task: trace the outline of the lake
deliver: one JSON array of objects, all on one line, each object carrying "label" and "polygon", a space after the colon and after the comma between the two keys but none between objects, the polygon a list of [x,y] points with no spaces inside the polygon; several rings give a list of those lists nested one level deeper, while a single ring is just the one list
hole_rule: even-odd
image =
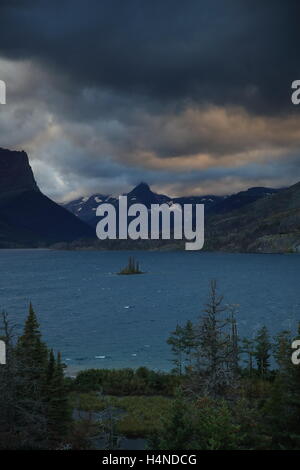
[{"label": "lake", "polygon": [[[217,279],[220,293],[224,294],[225,303],[239,304],[238,327],[240,335],[252,337],[258,328],[265,324],[274,333],[287,328],[295,329],[300,318],[300,296],[299,285],[300,255],[226,254],[222,253],[188,252],[68,251],[35,250],[0,250],[1,273],[0,288],[0,308],[8,312],[12,321],[21,327],[27,314],[30,299],[38,316],[43,336],[48,346],[60,351],[70,373],[80,369],[93,367],[106,368],[137,367],[143,365],[155,369],[168,370],[172,367],[170,349],[166,342],[170,332],[175,328],[177,323],[184,324],[188,319],[195,321],[200,316],[208,294],[210,279]],[[134,255],[146,273],[142,275],[122,276],[115,274],[127,264],[129,255]]]}]

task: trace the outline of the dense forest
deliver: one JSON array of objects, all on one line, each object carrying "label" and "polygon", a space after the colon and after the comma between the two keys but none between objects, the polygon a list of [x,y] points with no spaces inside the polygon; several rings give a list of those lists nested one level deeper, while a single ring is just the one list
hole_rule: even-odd
[{"label": "dense forest", "polygon": [[212,281],[207,302],[197,322],[188,321],[185,325],[177,325],[168,340],[173,356],[173,369],[170,373],[152,371],[146,368],[114,370],[92,369],[79,372],[75,378],[66,377],[60,354],[55,354],[43,343],[36,315],[31,304],[22,334],[18,336],[7,315],[3,312],[0,338],[5,341],[7,351],[6,364],[0,366],[0,449],[85,449],[94,448],[113,449],[122,448],[123,439],[144,438],[145,448],[166,450],[271,449],[300,449],[300,367],[292,364],[292,334],[288,331],[281,331],[272,339],[266,327],[259,329],[253,338],[238,338],[238,306],[224,304],[223,297],[218,293],[216,281]]}]

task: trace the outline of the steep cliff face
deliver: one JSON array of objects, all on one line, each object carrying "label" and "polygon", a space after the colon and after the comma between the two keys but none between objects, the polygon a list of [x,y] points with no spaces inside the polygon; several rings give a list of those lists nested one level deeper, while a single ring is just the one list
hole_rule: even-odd
[{"label": "steep cliff face", "polygon": [[19,194],[23,192],[31,190],[35,191],[39,191],[31,168],[29,162],[27,154],[23,151],[11,151],[6,149],[0,148],[0,197],[8,197]]},{"label": "steep cliff face", "polygon": [[26,153],[22,152],[0,149],[0,247],[45,246],[53,243],[65,241],[72,241],[83,238],[95,238],[95,231],[81,220],[42,194],[37,185]]}]

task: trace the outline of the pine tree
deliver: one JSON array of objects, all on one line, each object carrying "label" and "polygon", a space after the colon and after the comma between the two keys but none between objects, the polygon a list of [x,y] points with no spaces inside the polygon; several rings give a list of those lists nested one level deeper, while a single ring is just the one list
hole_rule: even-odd
[{"label": "pine tree", "polygon": [[7,365],[0,368],[0,448],[27,449],[44,449],[57,447],[67,435],[71,418],[68,403],[68,397],[65,386],[64,367],[59,353],[56,360],[52,350],[48,351],[42,340],[38,322],[31,303],[28,316],[25,324],[23,334],[19,337],[16,347],[12,342],[12,330],[8,323],[6,315],[3,315],[2,320],[5,340],[7,345]]},{"label": "pine tree", "polygon": [[270,364],[269,360],[270,358],[271,344],[269,334],[267,329],[264,325],[258,332],[254,340],[255,344],[254,356],[256,360],[258,372],[263,377],[265,377],[268,371]]},{"label": "pine tree", "polygon": [[293,448],[295,439],[299,445],[300,441],[300,428],[299,423],[300,403],[299,399],[300,385],[300,375],[298,375],[298,368],[292,364],[291,359],[292,352],[291,343],[292,343],[290,331],[283,331],[275,336],[272,348],[277,367],[275,379],[272,385],[270,396],[265,406],[265,410],[267,415],[267,421],[272,437],[272,444],[275,449],[281,448]]},{"label": "pine tree", "polygon": [[244,355],[246,355],[246,359],[244,361],[246,364],[247,370],[250,376],[252,375],[253,371],[254,346],[254,341],[247,338],[243,338],[242,342],[241,353]]},{"label": "pine tree", "polygon": [[235,385],[235,364],[233,360],[233,348],[230,328],[231,320],[223,316],[227,311],[227,307],[223,305],[223,297],[217,293],[217,285],[214,279],[210,285],[209,299],[196,331],[196,337],[197,347],[195,355],[195,365],[193,369],[192,380],[192,387],[198,389],[198,393],[209,396],[212,398],[217,398],[224,395],[228,389]]},{"label": "pine tree", "polygon": [[67,396],[64,377],[64,367],[61,361],[61,356],[59,352],[55,361],[53,351],[50,351],[47,373],[47,412],[49,435],[49,440],[52,447],[63,441],[68,432],[69,426],[71,419],[70,409]]},{"label": "pine tree", "polygon": [[189,407],[181,392],[178,391],[167,416],[162,421],[161,429],[157,430],[152,436],[149,441],[149,447],[156,450],[178,450],[189,449],[192,436],[191,422],[190,418]]},{"label": "pine tree", "polygon": [[28,316],[26,320],[23,333],[18,339],[16,347],[16,355],[20,372],[20,394],[23,398],[23,400],[28,402],[28,406],[30,406],[34,403],[38,413],[43,414],[44,404],[44,393],[46,369],[47,364],[48,352],[46,345],[41,339],[41,335],[37,318],[31,303],[30,303]]},{"label": "pine tree", "polygon": [[272,344],[272,349],[274,357],[278,366],[278,370],[280,374],[285,375],[292,365],[291,360],[291,356],[292,352],[291,345],[292,342],[291,337],[291,332],[286,330],[280,332],[275,336],[273,346]]},{"label": "pine tree", "polygon": [[41,340],[37,321],[31,305],[23,335],[19,339],[16,347],[12,344],[6,323],[7,346],[8,358],[7,367],[1,370],[5,373],[5,377],[1,378],[2,387],[4,387],[2,396],[5,400],[5,406],[0,408],[7,409],[7,431],[11,441],[7,443],[7,448],[24,449],[33,449],[46,448],[47,436],[47,425],[45,403],[45,398],[43,393],[45,373],[45,359],[44,355],[47,351],[45,346]]},{"label": "pine tree", "polygon": [[194,351],[195,353],[196,341],[196,336],[195,329],[193,324],[189,319],[183,329],[183,348],[185,356],[185,362],[189,365],[186,367],[191,368],[192,364],[192,358]]},{"label": "pine tree", "polygon": [[26,320],[23,334],[19,337],[17,345],[17,353],[24,364],[28,366],[32,369],[32,373],[36,373],[38,374],[45,368],[47,361],[47,354],[48,356],[47,348],[45,344],[41,339],[41,334],[39,328],[39,324],[31,302],[30,303],[29,308],[29,312],[28,316]]},{"label": "pine tree", "polygon": [[229,361],[230,366],[236,374],[238,373],[239,365],[239,342],[237,324],[236,315],[236,311],[237,305],[228,305],[230,317],[229,315],[229,320],[231,327],[230,340],[231,340],[228,344],[228,350],[230,356],[231,354],[231,361]]},{"label": "pine tree", "polygon": [[46,386],[50,386],[50,385],[52,382],[55,371],[55,358],[52,348],[49,353],[49,358],[47,366],[46,379]]},{"label": "pine tree", "polygon": [[191,321],[187,321],[186,325],[183,327],[177,324],[176,328],[171,334],[167,341],[167,342],[171,347],[174,357],[173,362],[175,365],[174,371],[180,375],[181,375],[185,372],[184,365],[191,368],[192,354],[195,348],[195,335],[194,326]]},{"label": "pine tree", "polygon": [[183,364],[183,353],[184,349],[183,332],[183,328],[181,327],[177,324],[176,328],[171,334],[167,341],[167,342],[171,347],[174,358],[172,361],[174,363],[175,367],[174,372],[178,373],[180,375],[182,374]]},{"label": "pine tree", "polygon": [[2,312],[0,329],[1,333],[1,338],[6,344],[6,365],[0,365],[0,449],[10,449],[14,440],[16,445],[19,445],[16,438],[17,432],[17,416],[21,414],[21,412],[17,398],[17,364],[15,359],[13,343],[13,329],[9,322],[7,312]]},{"label": "pine tree", "polygon": [[[289,431],[290,448],[296,449],[300,449],[300,377],[300,365],[293,364],[291,360],[292,352],[292,347],[288,348],[288,344],[285,344],[284,350],[285,349],[287,369],[286,373],[284,374],[285,400],[286,404],[285,407],[286,411],[285,416],[285,426]],[[300,339],[300,322],[298,328],[298,334],[296,339]]]}]

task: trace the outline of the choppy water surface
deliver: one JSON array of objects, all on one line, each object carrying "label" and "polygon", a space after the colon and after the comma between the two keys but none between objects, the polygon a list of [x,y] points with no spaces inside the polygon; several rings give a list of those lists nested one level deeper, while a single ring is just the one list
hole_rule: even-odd
[{"label": "choppy water surface", "polygon": [[[238,326],[240,334],[250,336],[265,323],[273,333],[286,328],[295,327],[300,318],[300,302],[299,281],[300,255],[276,255],[230,254],[191,252],[78,252],[39,250],[0,250],[1,275],[0,282],[0,308],[8,311],[13,321],[21,326],[26,316],[30,299],[38,315],[43,335],[49,346],[61,351],[65,362],[73,370],[90,367],[136,367],[142,365],[157,369],[167,370],[171,367],[170,352],[166,339],[177,323],[184,323],[187,319],[196,320],[206,300],[210,279],[216,278],[227,303],[239,304]],[[146,274],[133,276],[120,276],[116,274],[126,263],[130,254],[137,258]]]}]

